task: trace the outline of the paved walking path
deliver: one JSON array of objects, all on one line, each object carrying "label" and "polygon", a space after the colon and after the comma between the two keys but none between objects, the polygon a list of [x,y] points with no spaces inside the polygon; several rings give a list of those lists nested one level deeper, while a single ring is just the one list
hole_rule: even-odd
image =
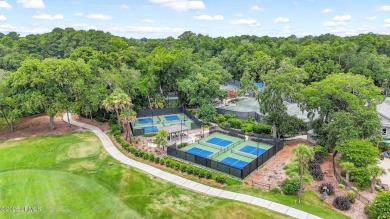
[{"label": "paved walking path", "polygon": [[[133,160],[121,153],[115,146],[109,137],[101,130],[97,127],[73,120],[70,114],[70,124],[90,130],[96,134],[109,154],[120,162],[146,172],[150,174],[175,184],[192,190],[212,196],[234,200],[243,202],[262,207],[274,211],[297,218],[308,219],[318,219],[321,218],[297,209],[263,199],[251,196],[219,189],[204,185],[164,171],[140,162]],[[67,114],[63,114],[63,121],[68,122]]]}]

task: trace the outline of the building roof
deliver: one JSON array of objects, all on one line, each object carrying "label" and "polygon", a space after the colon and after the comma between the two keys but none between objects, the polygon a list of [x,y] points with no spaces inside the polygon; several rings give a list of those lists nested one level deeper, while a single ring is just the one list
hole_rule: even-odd
[{"label": "building roof", "polygon": [[169,133],[177,133],[183,131],[189,130],[189,127],[185,125],[175,124],[167,126],[164,127],[162,127],[159,129],[165,130]]},{"label": "building roof", "polygon": [[390,99],[388,96],[382,103],[377,105],[376,110],[379,115],[380,115],[381,121],[384,127],[390,127]]}]

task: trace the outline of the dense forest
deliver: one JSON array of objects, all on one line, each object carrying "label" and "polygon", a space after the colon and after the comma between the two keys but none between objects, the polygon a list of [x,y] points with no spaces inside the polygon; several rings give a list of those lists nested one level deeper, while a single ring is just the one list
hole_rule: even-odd
[{"label": "dense forest", "polygon": [[[103,101],[114,91],[125,94],[129,97],[125,103],[135,109],[165,107],[164,98],[168,92],[176,92],[182,106],[197,107],[225,97],[227,93],[220,90],[219,86],[231,79],[241,80],[242,90],[252,90],[254,81],[264,81],[268,88],[257,95],[261,103],[261,111],[267,114],[275,114],[274,119],[268,120],[275,126],[281,119],[279,112],[285,111],[280,105],[280,96],[288,94],[293,99],[300,103],[301,108],[320,116],[314,127],[322,126],[316,133],[330,132],[331,127],[322,125],[335,122],[350,116],[352,111],[361,113],[351,115],[361,119],[375,115],[361,107],[366,105],[389,87],[390,71],[390,36],[369,33],[351,37],[340,37],[329,34],[299,38],[293,35],[287,38],[262,36],[263,37],[245,35],[225,38],[221,37],[215,38],[191,32],[185,32],[176,39],[172,37],[161,39],[129,39],[96,30],[80,30],[56,28],[49,33],[28,35],[21,38],[18,33],[0,34],[0,111],[10,124],[17,122],[20,117],[37,113],[45,112],[52,117],[57,113],[67,110],[88,116],[92,116],[104,111]],[[358,136],[363,137],[372,135],[362,130]],[[358,120],[351,117],[351,127],[365,123],[352,124]],[[329,139],[334,143],[338,139]]]}]

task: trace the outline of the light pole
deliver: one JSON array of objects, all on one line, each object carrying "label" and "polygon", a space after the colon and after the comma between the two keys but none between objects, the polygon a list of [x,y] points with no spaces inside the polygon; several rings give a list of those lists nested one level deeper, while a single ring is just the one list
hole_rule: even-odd
[{"label": "light pole", "polygon": [[182,130],[182,124],[183,120],[181,118],[180,122],[181,126],[181,130],[180,135],[181,143],[182,145],[182,133],[183,135]]}]

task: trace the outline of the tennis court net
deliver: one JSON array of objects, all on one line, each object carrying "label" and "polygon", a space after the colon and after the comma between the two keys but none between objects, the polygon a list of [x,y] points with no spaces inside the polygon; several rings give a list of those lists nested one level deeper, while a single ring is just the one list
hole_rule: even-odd
[{"label": "tennis court net", "polygon": [[206,142],[204,142],[198,141],[199,144],[202,145],[206,146],[220,150],[223,148],[221,146],[213,145],[215,144],[210,144]]},{"label": "tennis court net", "polygon": [[229,150],[230,150],[236,146],[246,141],[243,139],[238,141],[237,142],[230,145],[224,148],[220,151],[214,154],[210,157],[211,159],[215,158],[228,151]]},{"label": "tennis court net", "polygon": [[255,159],[258,157],[255,155],[250,154],[235,150],[231,150],[232,153],[235,154],[236,154],[246,157],[253,159]]}]

